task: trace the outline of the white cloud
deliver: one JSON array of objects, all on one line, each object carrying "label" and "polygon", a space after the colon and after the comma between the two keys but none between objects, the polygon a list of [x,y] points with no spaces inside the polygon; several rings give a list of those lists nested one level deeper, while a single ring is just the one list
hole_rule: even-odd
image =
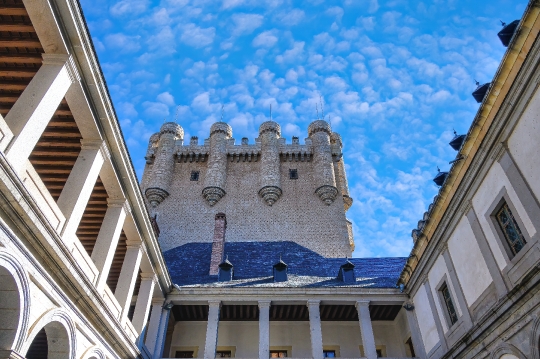
[{"label": "white cloud", "polygon": [[163,92],[157,96],[157,100],[160,102],[169,106],[173,106],[175,105],[175,101],[173,95],[172,95],[168,92]]},{"label": "white cloud", "polygon": [[278,40],[278,38],[274,33],[274,31],[266,31],[264,32],[263,32],[258,35],[253,39],[252,44],[255,47],[269,47],[269,48],[274,46]]},{"label": "white cloud", "polygon": [[286,26],[294,26],[299,24],[305,17],[305,12],[299,9],[291,9],[276,16],[276,19],[281,25]]},{"label": "white cloud", "polygon": [[278,55],[276,58],[276,63],[283,63],[295,61],[298,61],[301,56],[303,55],[305,42],[295,42],[292,48],[284,52],[283,55]]},{"label": "white cloud", "polygon": [[344,10],[340,7],[336,6],[328,8],[325,12],[326,14],[333,17],[338,21],[342,21],[341,20],[344,14]]},{"label": "white cloud", "polygon": [[169,115],[169,110],[168,106],[162,103],[152,102],[146,101],[142,104],[145,109],[144,113],[149,117],[150,117],[155,120],[168,117]]},{"label": "white cloud", "polygon": [[203,28],[199,27],[192,23],[189,23],[183,27],[182,32],[180,39],[183,43],[196,48],[204,47],[209,45],[213,43],[215,35],[215,27]]},{"label": "white cloud", "polygon": [[113,5],[110,10],[110,13],[114,16],[120,17],[126,15],[131,15],[131,16],[140,14],[146,11],[149,4],[149,0],[122,0]]},{"label": "white cloud", "polygon": [[129,52],[137,52],[140,48],[140,36],[128,36],[122,33],[117,33],[109,35],[105,38],[105,42],[110,50],[128,53]]},{"label": "white cloud", "polygon": [[251,14],[240,13],[232,15],[232,19],[235,25],[235,26],[232,32],[233,36],[239,36],[251,34],[253,31],[262,25],[264,17],[258,14]]}]

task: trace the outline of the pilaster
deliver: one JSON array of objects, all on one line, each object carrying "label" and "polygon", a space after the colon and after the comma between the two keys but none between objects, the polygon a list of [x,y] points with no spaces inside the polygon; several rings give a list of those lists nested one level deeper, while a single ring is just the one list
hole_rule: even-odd
[{"label": "pilaster", "polygon": [[265,359],[269,358],[269,347],[270,337],[269,318],[269,314],[271,303],[271,301],[258,301],[259,311],[259,359]]},{"label": "pilaster", "polygon": [[323,359],[323,349],[322,334],[320,314],[320,300],[308,300],[307,303],[309,314],[310,334],[312,353],[312,357],[315,359]]},{"label": "pilaster", "polygon": [[218,337],[219,318],[221,305],[221,301],[218,300],[214,301],[208,301],[209,309],[207,327],[205,346],[204,355],[204,359],[215,359]]},{"label": "pilaster", "polygon": [[147,318],[149,313],[150,308],[155,285],[157,278],[154,273],[142,273],[141,276],[142,277],[138,295],[133,316],[132,323],[136,331],[140,334],[142,333],[147,322]]},{"label": "pilaster", "polygon": [[130,306],[134,288],[137,277],[142,255],[142,246],[140,241],[128,239],[126,252],[115,292],[115,296],[122,308],[121,321],[123,321],[126,317]]},{"label": "pilaster", "polygon": [[411,336],[412,342],[416,357],[420,359],[427,359],[427,355],[425,349],[422,337],[420,330],[415,312],[415,308],[412,302],[408,302],[404,304],[404,306],[406,315],[410,331],[411,331]]},{"label": "pilaster", "polygon": [[368,359],[376,359],[377,357],[376,348],[372,325],[370,316],[369,307],[370,302],[367,299],[362,301],[357,301],[356,306],[358,313],[361,334],[364,351],[364,356]]}]

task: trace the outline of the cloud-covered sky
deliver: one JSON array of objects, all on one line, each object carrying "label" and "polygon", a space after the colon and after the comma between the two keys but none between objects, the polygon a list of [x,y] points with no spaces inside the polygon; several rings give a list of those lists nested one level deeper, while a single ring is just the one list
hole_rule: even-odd
[{"label": "cloud-covered sky", "polygon": [[439,167],[445,171],[456,154],[449,145],[453,132],[466,133],[478,107],[471,94],[475,87],[474,79],[483,83],[491,80],[505,51],[496,35],[501,27],[499,20],[508,22],[521,18],[527,0],[341,0],[224,0],[220,1],[202,0],[82,0],[83,8],[137,173],[142,174],[146,147],[151,134],[158,131],[164,120],[174,121],[176,112],[188,140],[191,135],[207,138],[211,124],[219,119],[224,105],[224,120],[231,125],[235,139],[248,137],[253,144],[260,124],[268,119],[270,104],[274,120],[281,124],[283,135],[290,144],[291,136],[307,137],[307,125],[317,118],[316,104],[323,101],[325,117],[343,138],[345,160],[353,204],[347,215],[354,224],[355,256],[407,256],[412,246],[410,234],[438,190],[432,180]]}]

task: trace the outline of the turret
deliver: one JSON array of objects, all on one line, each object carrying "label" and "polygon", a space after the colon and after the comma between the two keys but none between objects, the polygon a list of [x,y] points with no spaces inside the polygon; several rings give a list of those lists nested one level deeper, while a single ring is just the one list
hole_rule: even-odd
[{"label": "turret", "polygon": [[343,146],[342,142],[341,137],[338,133],[333,132],[330,137],[330,140],[332,145],[336,151],[336,156],[334,157],[338,160],[334,162],[334,167],[336,182],[338,188],[343,197],[345,212],[351,207],[353,201],[349,194],[348,184],[342,152],[342,148]]},{"label": "turret", "polygon": [[336,183],[332,158],[330,139],[332,133],[330,125],[326,121],[318,120],[311,123],[308,128],[308,134],[312,142],[313,150],[314,176],[316,187],[317,185],[315,192],[324,203],[328,205],[332,204],[337,197],[338,191],[336,187]]},{"label": "turret", "polygon": [[269,121],[262,123],[259,129],[259,138],[261,142],[261,188],[258,193],[265,201],[270,207],[281,197],[282,193],[280,181],[280,163],[278,141],[281,135],[280,125],[272,121]]},{"label": "turret", "polygon": [[227,159],[227,155],[226,146],[228,141],[232,136],[232,130],[230,126],[223,122],[216,122],[211,126],[210,135],[210,149],[207,172],[205,178],[202,194],[211,206],[215,205],[225,194]]},{"label": "turret", "polygon": [[[145,195],[153,208],[157,207],[170,194],[168,192],[174,170],[174,154],[176,140],[183,140],[184,132],[181,126],[173,122],[169,122],[162,125],[159,134],[159,142],[153,153],[154,159],[148,182],[152,187],[145,189]],[[151,140],[155,140],[157,136],[152,136]]]}]

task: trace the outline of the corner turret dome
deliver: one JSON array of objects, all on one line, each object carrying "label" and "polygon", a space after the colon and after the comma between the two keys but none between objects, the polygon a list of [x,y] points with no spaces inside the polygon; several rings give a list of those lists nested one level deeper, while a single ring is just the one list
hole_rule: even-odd
[{"label": "corner turret dome", "polygon": [[308,127],[308,135],[311,136],[315,133],[317,132],[321,132],[322,131],[328,133],[328,136],[332,134],[331,126],[326,121],[322,120],[316,120],[311,123]]},{"label": "corner turret dome", "polygon": [[178,138],[183,139],[184,135],[184,131],[182,127],[178,124],[174,122],[168,122],[166,123],[165,123],[161,126],[160,131],[161,134],[165,133],[169,133],[173,134]]},{"label": "corner turret dome", "polygon": [[276,132],[279,137],[281,136],[281,129],[279,124],[273,121],[266,121],[261,124],[259,128],[259,135],[261,135],[265,132],[269,131]]},{"label": "corner turret dome", "polygon": [[227,137],[232,137],[232,130],[231,126],[224,122],[215,122],[211,127],[210,132],[210,136],[211,136],[215,133],[220,132],[226,134]]}]

